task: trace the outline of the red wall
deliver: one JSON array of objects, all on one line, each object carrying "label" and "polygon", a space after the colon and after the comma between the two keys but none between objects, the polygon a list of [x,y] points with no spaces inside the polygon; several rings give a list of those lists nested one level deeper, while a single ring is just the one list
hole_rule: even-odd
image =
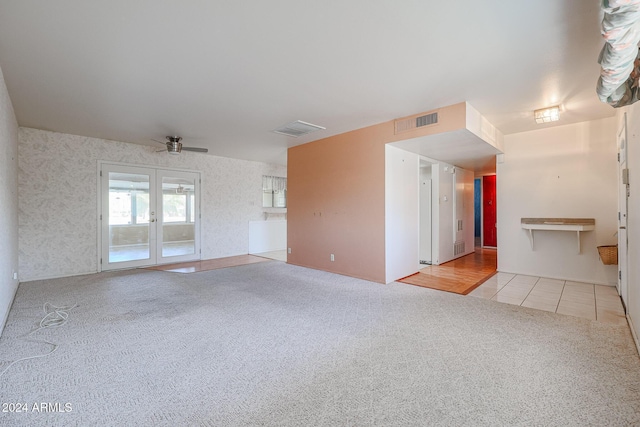
[{"label": "red wall", "polygon": [[496,175],[483,176],[483,242],[484,246],[488,246],[497,247],[497,230],[496,226],[497,218]]}]

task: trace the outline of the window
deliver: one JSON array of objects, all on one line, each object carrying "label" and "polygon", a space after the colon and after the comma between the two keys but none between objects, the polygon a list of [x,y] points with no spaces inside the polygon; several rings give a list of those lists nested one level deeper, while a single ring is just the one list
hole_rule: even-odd
[{"label": "window", "polygon": [[121,191],[110,191],[109,196],[109,221],[110,225],[115,225],[132,224],[132,210],[131,195],[129,192]]},{"label": "window", "polygon": [[126,190],[112,189],[109,193],[109,225],[132,225],[146,223],[149,221],[149,195],[148,191],[142,190]]},{"label": "window", "polygon": [[163,194],[163,223],[187,223],[187,194]]},{"label": "window", "polygon": [[149,193],[147,192],[136,191],[134,201],[135,199],[135,210],[136,214],[134,220],[136,224],[148,223],[149,219]]},{"label": "window", "polygon": [[287,187],[287,178],[271,176],[263,176],[263,207],[285,208],[287,205],[286,199]]},{"label": "window", "polygon": [[162,203],[163,223],[182,224],[191,223],[195,223],[195,186],[193,180],[190,180],[177,177],[163,177],[162,182]]}]

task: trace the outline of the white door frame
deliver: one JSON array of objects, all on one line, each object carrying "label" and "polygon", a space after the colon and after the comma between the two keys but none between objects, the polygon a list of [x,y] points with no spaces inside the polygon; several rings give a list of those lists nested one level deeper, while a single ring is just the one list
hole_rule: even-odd
[{"label": "white door frame", "polygon": [[628,294],[628,239],[627,232],[628,198],[629,192],[627,162],[628,144],[626,125],[626,112],[624,114],[620,129],[617,135],[618,161],[618,277],[617,286],[618,292],[621,297],[626,310]]},{"label": "white door frame", "polygon": [[[164,257],[163,262],[180,262],[188,260],[201,260],[200,233],[201,210],[200,205],[200,189],[202,182],[202,174],[200,170],[192,170],[164,167],[159,167],[155,165],[132,164],[128,163],[106,161],[98,160],[97,165],[97,214],[96,218],[97,224],[97,272],[105,270],[102,265],[103,259],[103,229],[102,218],[103,214],[102,209],[105,202],[104,197],[108,197],[108,187],[107,194],[103,194],[102,172],[104,165],[132,168],[154,170],[156,175],[158,171],[165,171],[181,173],[194,173],[198,175],[196,182],[197,189],[195,200],[196,207],[195,214],[196,221],[195,234],[195,255],[165,258]],[[152,245],[150,244],[150,250],[157,252],[159,247],[161,247],[161,241],[157,241]],[[137,267],[136,265],[122,265],[117,268],[122,269]],[[161,249],[155,256],[156,262],[161,259]],[[162,194],[161,188],[154,193],[152,197],[157,198],[157,194]],[[157,231],[153,230],[153,237],[157,236]],[[161,209],[156,216],[157,219],[161,214]],[[161,204],[161,199],[154,204]],[[158,222],[154,222],[154,227],[157,227]],[[105,223],[108,228],[108,224],[105,218]]]}]

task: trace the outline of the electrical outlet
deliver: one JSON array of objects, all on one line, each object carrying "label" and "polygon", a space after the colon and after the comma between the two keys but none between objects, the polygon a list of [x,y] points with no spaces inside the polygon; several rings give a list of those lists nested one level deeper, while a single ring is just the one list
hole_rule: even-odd
[{"label": "electrical outlet", "polygon": [[334,254],[331,254],[330,257],[330,259],[332,262],[336,260],[335,259]]},{"label": "electrical outlet", "polygon": [[17,280],[18,278],[18,274],[17,272],[13,272],[13,280]]},{"label": "electrical outlet", "polygon": [[287,250],[288,254],[291,254],[291,248],[288,248],[288,252]]}]

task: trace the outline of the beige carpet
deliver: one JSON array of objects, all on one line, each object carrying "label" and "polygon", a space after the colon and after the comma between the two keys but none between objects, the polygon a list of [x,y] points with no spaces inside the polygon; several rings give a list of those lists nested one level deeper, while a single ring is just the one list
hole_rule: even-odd
[{"label": "beige carpet", "polygon": [[[27,413],[0,413],[0,425],[7,426],[122,426],[177,426],[426,425],[487,426],[520,425],[569,426],[640,425],[640,362],[628,328],[397,283],[382,285],[274,261],[192,274],[170,274],[156,271],[132,270],[21,284],[0,343],[0,371],[15,359],[49,351],[50,345],[18,340],[42,318],[42,304],[77,305],[65,325],[33,334],[59,344],[58,351],[44,358],[28,360],[12,366],[0,380],[0,401],[27,404]],[[70,408],[70,412],[34,412],[33,404],[51,403],[50,409]]]}]

